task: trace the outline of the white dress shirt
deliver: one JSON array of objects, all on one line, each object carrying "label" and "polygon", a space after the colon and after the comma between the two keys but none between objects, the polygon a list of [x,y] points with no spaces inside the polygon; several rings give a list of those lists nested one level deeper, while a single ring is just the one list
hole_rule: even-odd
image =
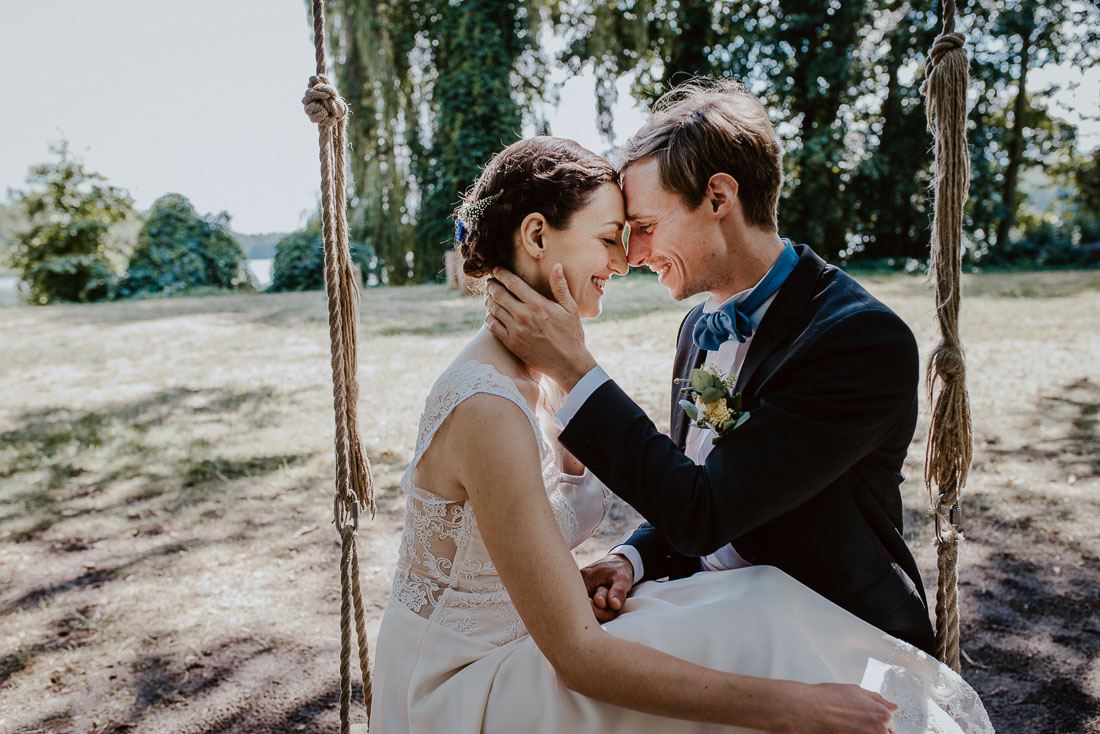
[{"label": "white dress shirt", "polygon": [[[555,414],[556,421],[564,429],[587,400],[609,377],[601,367],[596,366],[583,377],[566,396],[560,408]],[[736,375],[742,367],[753,339],[750,335],[743,344],[732,338],[726,341],[715,352],[703,352],[703,362],[711,362],[730,375]],[[713,448],[711,440],[714,434],[712,429],[702,429],[692,424],[688,429],[685,444],[685,455],[698,465],[702,465]],[[701,570],[724,570],[751,565],[738,554],[730,543],[700,559]],[[618,553],[629,559],[634,569],[634,583],[638,583],[644,574],[643,562],[636,548],[626,543],[613,548],[608,554]],[[704,313],[713,313],[730,302],[743,302],[757,286],[753,286],[720,303],[712,294],[703,306]],[[748,316],[752,324],[754,333],[777,294],[773,294],[761,306]]]}]

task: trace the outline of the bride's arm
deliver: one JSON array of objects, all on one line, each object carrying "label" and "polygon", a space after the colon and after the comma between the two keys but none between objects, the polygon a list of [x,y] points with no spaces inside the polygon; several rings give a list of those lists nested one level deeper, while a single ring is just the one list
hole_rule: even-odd
[{"label": "bride's arm", "polygon": [[778,732],[885,732],[890,715],[883,698],[852,686],[812,685],[718,672],[604,632],[594,618],[582,580],[557,526],[542,483],[539,452],[529,422],[516,405],[501,398],[483,394],[469,398],[455,409],[452,435],[463,436],[462,446],[452,444],[454,466],[471,500],[483,540],[520,615],[533,638],[567,687],[592,698],[663,716],[727,724]]}]

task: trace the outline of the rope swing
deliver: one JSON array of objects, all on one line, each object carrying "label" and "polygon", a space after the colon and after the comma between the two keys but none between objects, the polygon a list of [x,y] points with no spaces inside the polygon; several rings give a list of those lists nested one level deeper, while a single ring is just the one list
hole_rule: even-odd
[{"label": "rope swing", "polygon": [[325,281],[327,293],[335,422],[336,479],[333,521],[341,538],[341,577],[340,712],[341,734],[350,734],[351,673],[351,626],[353,611],[365,705],[369,719],[372,697],[372,687],[365,627],[356,539],[361,511],[366,507],[373,518],[375,513],[373,482],[358,433],[357,324],[359,309],[359,285],[349,254],[345,186],[345,131],[348,106],[328,80],[325,50],[324,0],[314,0],[312,6],[314,25],[316,74],[310,77],[303,103],[308,116],[319,128]]},{"label": "rope swing", "polygon": [[[957,672],[960,668],[959,619],[957,591],[959,546],[961,539],[960,492],[965,483],[972,456],[972,433],[969,400],[965,382],[965,362],[958,330],[961,270],[962,217],[969,186],[970,164],[966,142],[966,97],[968,86],[968,63],[963,36],[955,31],[955,1],[946,0],[943,7],[943,32],[936,38],[926,65],[926,78],[920,89],[927,99],[927,122],[935,142],[934,209],[931,242],[930,274],[934,277],[937,313],[941,339],[929,358],[926,381],[933,407],[927,443],[924,475],[935,518],[938,576],[936,603],[936,635],[937,657]],[[941,385],[935,396],[936,381]]]},{"label": "rope swing", "polygon": [[[934,280],[941,340],[929,358],[926,381],[933,407],[926,450],[925,477],[935,518],[939,580],[936,601],[936,641],[938,658],[959,671],[958,552],[961,538],[959,497],[972,459],[972,436],[963,351],[958,332],[963,207],[967,197],[970,167],[965,136],[968,64],[963,35],[954,32],[955,1],[945,0],[943,8],[943,32],[936,39],[926,65],[926,78],[920,91],[927,97],[927,121],[935,142],[934,207],[930,267]],[[373,482],[358,432],[357,333],[360,285],[349,254],[345,185],[345,132],[348,106],[327,78],[324,0],[313,0],[316,75],[310,77],[303,101],[307,115],[319,128],[324,259],[332,367],[336,473],[333,521],[341,539],[340,734],[350,734],[351,676],[351,627],[354,620],[365,706],[369,720],[372,691],[356,541],[361,512],[375,513]]]}]

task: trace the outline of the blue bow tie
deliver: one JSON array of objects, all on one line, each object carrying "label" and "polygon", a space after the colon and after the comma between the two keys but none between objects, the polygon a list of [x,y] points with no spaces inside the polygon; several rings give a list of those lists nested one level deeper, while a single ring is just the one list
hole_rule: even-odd
[{"label": "blue bow tie", "polygon": [[785,247],[775,263],[765,276],[741,303],[729,302],[715,312],[703,314],[693,328],[693,342],[705,351],[716,351],[724,342],[734,339],[743,344],[754,332],[751,315],[778,291],[797,264],[799,257],[789,240],[784,239]]}]

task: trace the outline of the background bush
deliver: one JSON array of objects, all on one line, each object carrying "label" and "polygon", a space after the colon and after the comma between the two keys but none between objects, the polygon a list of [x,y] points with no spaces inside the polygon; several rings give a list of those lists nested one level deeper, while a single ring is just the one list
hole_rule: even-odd
[{"label": "background bush", "polygon": [[[324,264],[323,239],[318,222],[304,229],[287,235],[276,244],[272,273],[272,282],[268,290],[274,292],[316,290],[324,288]],[[377,281],[377,259],[369,245],[353,241],[350,246],[352,260],[362,268],[364,286]]]},{"label": "background bush", "polygon": [[246,265],[245,253],[229,232],[229,216],[224,213],[214,216],[200,216],[186,197],[179,194],[166,194],[155,202],[137,238],[137,245],[129,262],[127,275],[120,289],[121,295],[154,294],[166,295],[203,287],[224,288],[249,288],[251,284]]},{"label": "background bush", "polygon": [[27,180],[36,188],[28,192],[17,191],[13,194],[26,228],[16,234],[7,256],[8,262],[19,271],[21,279],[27,286],[32,304],[45,304],[57,301],[97,301],[112,298],[117,284],[117,276],[110,262],[108,231],[112,224],[128,218],[132,213],[132,200],[126,192],[107,184],[101,175],[85,170],[82,162],[70,156],[67,143],[62,142],[50,148],[59,160],[32,167]]}]

